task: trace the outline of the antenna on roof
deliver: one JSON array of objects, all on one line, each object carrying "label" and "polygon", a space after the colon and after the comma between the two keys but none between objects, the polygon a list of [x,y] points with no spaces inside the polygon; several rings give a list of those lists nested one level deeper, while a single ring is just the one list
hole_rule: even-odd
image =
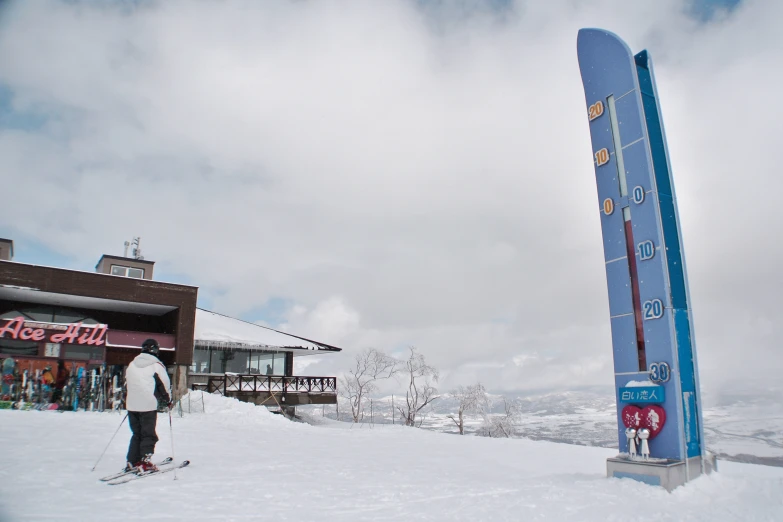
[{"label": "antenna on roof", "polygon": [[144,260],[144,257],[142,255],[140,245],[140,237],[134,237],[132,242],[124,241],[124,252],[123,257],[128,257],[128,250],[132,245],[132,255],[134,259],[139,260]]},{"label": "antenna on roof", "polygon": [[132,242],[133,248],[132,252],[133,256],[133,258],[139,260],[143,260],[144,258],[141,254],[140,241],[140,237],[134,237]]}]

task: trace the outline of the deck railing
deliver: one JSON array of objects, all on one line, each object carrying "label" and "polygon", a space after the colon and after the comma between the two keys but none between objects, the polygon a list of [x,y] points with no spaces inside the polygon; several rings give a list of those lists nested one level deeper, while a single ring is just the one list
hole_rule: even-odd
[{"label": "deck railing", "polygon": [[202,389],[210,393],[220,393],[225,396],[229,392],[239,392],[256,393],[260,392],[279,393],[337,394],[337,377],[278,376],[250,374],[226,374],[217,376],[210,375],[205,383],[193,383],[193,389]]}]

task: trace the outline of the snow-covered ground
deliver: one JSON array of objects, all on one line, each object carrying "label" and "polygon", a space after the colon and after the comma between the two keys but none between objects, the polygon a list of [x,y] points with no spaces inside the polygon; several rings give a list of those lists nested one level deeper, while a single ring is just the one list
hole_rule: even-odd
[{"label": "snow-covered ground", "polygon": [[[124,425],[95,473],[90,470],[122,418],[119,414],[0,410],[0,521],[74,520],[327,520],[332,521],[381,520],[597,520],[647,521],[656,520],[783,520],[783,468],[720,462],[720,473],[699,479],[671,493],[629,480],[605,479],[605,459],[615,454],[614,450],[523,439],[493,439],[453,435],[394,426],[372,429],[313,417],[314,425],[291,422],[264,409],[228,399],[207,395],[206,413],[172,418],[176,457],[191,459],[191,466],[178,472],[176,481],[171,473],[112,487],[97,479],[122,467],[129,431]],[[169,456],[171,445],[168,416],[159,415],[157,456]]]}]

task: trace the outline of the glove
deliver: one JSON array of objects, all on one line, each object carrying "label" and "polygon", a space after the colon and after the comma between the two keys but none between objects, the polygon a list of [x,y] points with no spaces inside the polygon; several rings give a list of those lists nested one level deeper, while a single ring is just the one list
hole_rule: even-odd
[{"label": "glove", "polygon": [[174,404],[172,401],[169,401],[167,405],[169,411],[173,410]]}]

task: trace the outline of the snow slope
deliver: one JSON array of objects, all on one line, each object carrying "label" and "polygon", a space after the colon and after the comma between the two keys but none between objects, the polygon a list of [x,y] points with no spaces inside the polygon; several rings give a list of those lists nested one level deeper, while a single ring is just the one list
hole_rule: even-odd
[{"label": "snow slope", "polygon": [[[267,412],[265,408],[207,395],[206,413],[173,418],[176,458],[189,458],[193,465],[178,472],[178,480],[169,474],[111,487],[96,480],[122,467],[129,431],[124,425],[95,473],[89,471],[123,417],[115,413],[0,411],[0,521],[67,521],[115,520],[315,520],[338,521],[375,520],[554,520],[617,521],[704,520],[783,521],[783,468],[720,462],[721,472],[695,481],[671,493],[629,480],[605,479],[605,459],[615,454],[613,450],[522,439],[492,439],[452,435],[395,426],[353,428],[324,418],[318,426],[291,422]],[[167,416],[159,414],[157,455],[169,455],[171,441]]]}]

